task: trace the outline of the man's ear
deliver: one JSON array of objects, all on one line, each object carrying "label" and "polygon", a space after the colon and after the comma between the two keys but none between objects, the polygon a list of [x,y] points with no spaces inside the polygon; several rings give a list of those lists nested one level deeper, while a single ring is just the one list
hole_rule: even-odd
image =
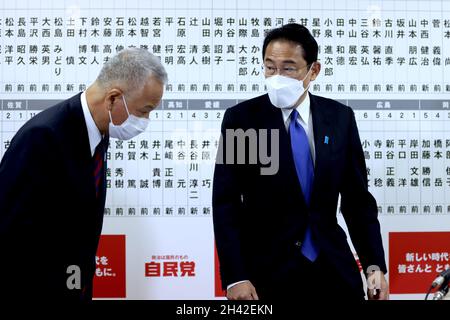
[{"label": "man's ear", "polygon": [[319,61],[315,61],[311,68],[312,68],[311,75],[311,81],[314,81],[317,77],[319,74],[321,69],[321,65]]},{"label": "man's ear", "polygon": [[123,93],[120,89],[114,88],[108,91],[105,97],[105,103],[107,107],[108,110],[111,111],[116,100],[120,98],[123,94]]}]

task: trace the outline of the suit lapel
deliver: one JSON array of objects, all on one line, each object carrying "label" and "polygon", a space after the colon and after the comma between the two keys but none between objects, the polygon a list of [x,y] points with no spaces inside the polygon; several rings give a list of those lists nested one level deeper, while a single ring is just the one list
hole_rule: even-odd
[{"label": "suit lapel", "polygon": [[331,156],[332,154],[331,150],[333,142],[333,137],[332,116],[329,112],[327,107],[319,105],[315,96],[310,93],[310,99],[311,103],[310,105],[313,124],[315,151],[315,158],[314,181],[313,189],[311,197],[311,203],[312,205],[314,200],[318,200],[320,197],[321,184],[325,182],[324,177],[327,176],[327,172],[329,169]]},{"label": "suit lapel", "polygon": [[274,177],[275,181],[280,185],[286,186],[286,192],[287,192],[298,199],[297,205],[300,207],[306,205],[296,171],[291,147],[290,138],[283,119],[282,112],[279,108],[274,107],[271,103],[267,95],[266,94],[265,104],[263,107],[264,112],[260,112],[260,122],[259,127],[267,129],[275,129],[279,131],[279,171]]},{"label": "suit lapel", "polygon": [[71,120],[72,126],[71,133],[74,137],[73,141],[75,142],[73,147],[76,151],[74,153],[76,157],[76,165],[78,166],[79,176],[79,182],[81,186],[89,186],[89,188],[84,188],[90,201],[96,203],[95,180],[93,173],[93,168],[94,164],[91,152],[86,124],[82,108],[80,94],[78,94],[69,100],[69,107],[71,115]]}]

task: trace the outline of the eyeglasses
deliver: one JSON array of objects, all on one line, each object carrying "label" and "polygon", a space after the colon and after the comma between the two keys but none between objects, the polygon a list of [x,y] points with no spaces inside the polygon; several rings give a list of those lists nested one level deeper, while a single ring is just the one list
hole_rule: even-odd
[{"label": "eyeglasses", "polygon": [[278,68],[273,65],[267,65],[269,64],[261,66],[265,74],[266,75],[271,76],[277,74],[284,75],[289,77],[293,77],[297,75],[303,69],[309,65],[305,65],[305,66],[301,68],[298,68],[290,66],[286,66],[281,68]]}]

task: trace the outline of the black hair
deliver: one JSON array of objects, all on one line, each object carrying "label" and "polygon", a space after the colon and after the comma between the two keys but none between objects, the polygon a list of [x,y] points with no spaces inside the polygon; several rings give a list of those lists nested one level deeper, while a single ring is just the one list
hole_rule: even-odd
[{"label": "black hair", "polygon": [[301,25],[294,23],[290,23],[278,28],[273,29],[268,32],[264,40],[262,54],[264,60],[266,49],[270,42],[277,40],[287,40],[301,45],[303,53],[303,57],[309,66],[310,65],[317,60],[318,54],[318,45],[315,39],[307,28]]}]

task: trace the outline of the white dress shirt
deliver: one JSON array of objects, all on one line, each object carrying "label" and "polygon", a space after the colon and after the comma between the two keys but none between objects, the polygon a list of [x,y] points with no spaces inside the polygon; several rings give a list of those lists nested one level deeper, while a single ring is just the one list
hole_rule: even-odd
[{"label": "white dress shirt", "polygon": [[[313,161],[313,164],[315,164],[315,149],[314,138],[312,117],[310,107],[310,100],[309,93],[307,93],[305,98],[302,103],[295,107],[299,115],[297,120],[299,124],[303,127],[308,137],[311,153]],[[281,109],[284,123],[287,131],[289,131],[290,120],[291,122],[290,116],[294,108],[288,109]],[[238,282],[233,283],[227,286],[227,290],[238,284],[249,281],[247,280],[243,280]]]},{"label": "white dress shirt", "polygon": [[89,109],[86,97],[86,92],[84,91],[81,95],[81,103],[85,120],[88,133],[89,142],[91,151],[91,155],[94,156],[95,150],[99,143],[101,142],[102,136],[100,131],[95,123],[91,113]]}]

